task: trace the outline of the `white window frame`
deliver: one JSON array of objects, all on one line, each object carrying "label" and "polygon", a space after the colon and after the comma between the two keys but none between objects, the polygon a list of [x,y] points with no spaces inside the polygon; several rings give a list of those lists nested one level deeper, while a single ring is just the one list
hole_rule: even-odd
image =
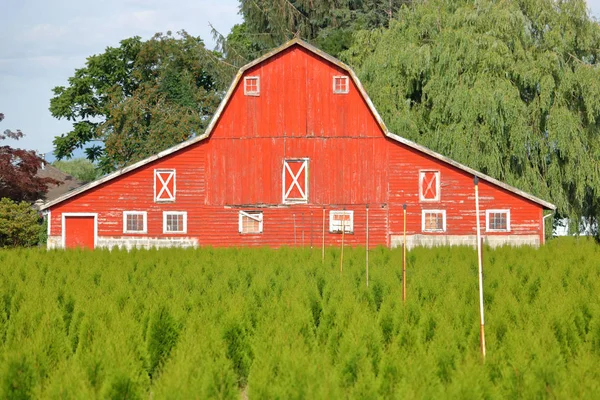
[{"label": "white window frame", "polygon": [[[338,94],[345,94],[349,93],[349,77],[344,75],[335,75],[332,80],[333,92],[333,93]],[[344,89],[340,90],[336,89],[336,79],[342,79],[345,83],[345,91]]]},{"label": "white window frame", "polygon": [[[176,169],[154,169],[154,203],[164,203],[175,202],[176,198]],[[171,195],[167,198],[159,198],[165,189]],[[173,180],[173,192],[168,191],[168,185],[171,179]],[[161,189],[159,193],[157,193],[157,185],[159,182],[161,186]],[[165,173],[169,173],[170,177],[166,177],[164,181],[162,177]]]},{"label": "white window frame", "polygon": [[[422,232],[446,232],[446,210],[432,209],[426,209],[422,210]],[[426,223],[425,225],[426,218],[426,214],[442,214],[442,228],[441,230],[437,229],[426,229]]]},{"label": "white window frame", "polygon": [[[295,159],[285,159],[283,163],[282,180],[282,202],[285,204],[303,204],[308,203],[309,191],[309,158],[297,158]],[[298,189],[303,196],[302,198],[289,199],[289,194],[294,186],[298,187]],[[300,162],[303,163],[295,176],[288,164]],[[304,192],[302,189],[298,181],[303,169],[305,170],[304,179]],[[286,180],[289,171],[292,181],[289,186]]]},{"label": "white window frame", "polygon": [[[177,211],[163,211],[163,233],[166,234],[183,234],[187,233],[187,212]],[[179,216],[179,215],[183,216],[183,225],[182,230],[178,231],[168,231],[167,216],[172,215]]]},{"label": "white window frame", "polygon": [[[238,214],[238,233],[245,235],[254,235],[263,233],[263,226],[264,216],[263,211],[246,211],[240,210]],[[245,216],[259,222],[259,232],[243,232],[243,217]]]},{"label": "white window frame", "polygon": [[[441,189],[440,180],[440,170],[420,170],[419,173],[419,198],[421,202],[439,202],[441,197],[440,187]],[[423,181],[426,173],[434,173],[436,177],[436,197],[433,199],[428,199],[424,197],[423,188]]]},{"label": "white window frame", "polygon": [[[260,77],[258,76],[246,76],[248,77],[244,77],[244,95],[249,96],[259,96],[260,94]],[[251,80],[256,80],[256,88],[258,88],[254,91],[247,90],[247,82]]]},{"label": "white window frame", "polygon": [[[342,230],[344,230],[344,233],[348,233],[350,234],[354,233],[354,225],[353,210],[330,210],[329,217],[329,233],[342,233]],[[343,228],[338,230],[334,227],[334,215],[349,215],[349,227],[346,227],[347,223],[343,223]]]},{"label": "white window frame", "polygon": [[[486,210],[486,232],[510,232],[511,230],[511,222],[510,209],[488,209],[490,210]],[[490,214],[492,214],[493,213],[506,213],[506,229],[491,229],[490,226]]]},{"label": "white window frame", "polygon": [[[147,212],[145,211],[123,211],[123,233],[126,234],[147,234]],[[142,215],[143,217],[143,230],[141,231],[131,231],[127,229],[127,216],[129,215]]]}]

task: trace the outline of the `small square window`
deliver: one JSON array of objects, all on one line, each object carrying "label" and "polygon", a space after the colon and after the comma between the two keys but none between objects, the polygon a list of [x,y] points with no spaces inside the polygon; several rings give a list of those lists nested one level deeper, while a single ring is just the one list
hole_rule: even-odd
[{"label": "small square window", "polygon": [[440,171],[419,171],[419,195],[420,201],[440,201]]},{"label": "small square window", "polygon": [[123,233],[147,233],[147,213],[140,211],[123,211]]},{"label": "small square window", "polygon": [[506,232],[510,231],[510,210],[486,210],[486,231],[491,232]]},{"label": "small square window", "polygon": [[163,233],[187,233],[187,212],[171,212],[163,212]]},{"label": "small square window", "polygon": [[258,76],[249,76],[244,78],[244,94],[248,96],[259,96],[260,92],[260,80]]},{"label": "small square window", "polygon": [[239,211],[239,233],[246,234],[258,234],[263,232],[263,212],[259,211]]},{"label": "small square window", "polygon": [[422,210],[422,232],[446,232],[446,214],[445,210]]},{"label": "small square window", "polygon": [[332,233],[342,233],[343,230],[345,234],[346,233],[353,233],[353,211],[330,211],[330,226],[329,231]]},{"label": "small square window", "polygon": [[333,92],[337,94],[345,94],[349,92],[349,80],[347,76],[334,76],[333,79]]}]

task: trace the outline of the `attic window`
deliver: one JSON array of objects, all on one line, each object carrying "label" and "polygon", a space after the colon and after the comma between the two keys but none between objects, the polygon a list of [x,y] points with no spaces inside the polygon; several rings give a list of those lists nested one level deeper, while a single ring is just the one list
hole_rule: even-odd
[{"label": "attic window", "polygon": [[244,78],[244,94],[247,96],[259,96],[260,94],[260,80],[258,76],[249,76]]},{"label": "attic window", "polygon": [[349,84],[348,77],[346,76],[334,76],[333,79],[333,92],[337,94],[347,94],[349,91]]}]

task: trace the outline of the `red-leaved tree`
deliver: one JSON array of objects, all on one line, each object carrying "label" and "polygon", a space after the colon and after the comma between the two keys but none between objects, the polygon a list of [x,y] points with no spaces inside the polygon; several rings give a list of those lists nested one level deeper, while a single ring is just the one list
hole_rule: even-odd
[{"label": "red-leaved tree", "polygon": [[[34,201],[44,196],[48,189],[48,184],[59,184],[60,182],[50,178],[43,178],[36,176],[38,170],[41,166],[43,161],[34,151],[15,148],[5,145],[0,147],[0,198],[9,198],[15,201]],[[25,135],[19,130],[14,131],[6,130],[0,134],[0,141],[8,138],[18,140]],[[4,114],[0,113],[0,121],[4,120]]]}]

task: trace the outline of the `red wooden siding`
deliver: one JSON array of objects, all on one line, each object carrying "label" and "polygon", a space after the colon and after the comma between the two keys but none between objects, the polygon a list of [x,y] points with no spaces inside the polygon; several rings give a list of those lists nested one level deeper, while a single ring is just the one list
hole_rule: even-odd
[{"label": "red wooden siding", "polygon": [[[366,206],[369,205],[369,229],[370,245],[390,245],[390,236],[402,233],[402,204],[408,204],[408,234],[421,234],[421,209],[446,210],[446,232],[429,234],[472,235],[475,231],[472,175],[386,137],[352,79],[348,79],[348,93],[334,93],[333,76],[349,76],[347,71],[297,44],[247,70],[243,75],[258,77],[259,94],[244,94],[244,79],[240,79],[208,138],[111,180],[52,207],[50,235],[60,236],[62,212],[98,212],[98,235],[109,237],[193,237],[202,245],[226,246],[249,245],[321,245],[324,225],[326,245],[338,245],[341,241],[341,233],[329,233],[329,210],[353,210],[355,231],[344,238],[349,245],[365,244],[366,234]],[[485,234],[485,209],[507,209],[511,212],[511,234],[541,234],[542,206],[480,180],[482,226]],[[421,201],[419,197],[419,171],[439,171],[439,201]],[[147,234],[123,234],[123,211],[147,211]],[[263,211],[263,232],[259,234],[242,234],[238,232],[240,211]],[[163,233],[163,211],[187,211],[187,234]],[[308,200],[303,204],[283,204],[283,197],[296,175],[299,185],[291,188],[290,196],[296,199],[308,191]],[[438,186],[424,186],[427,196],[437,196]],[[175,201],[160,201],[167,192],[175,194]],[[159,171],[175,170],[175,176],[170,180]],[[300,160],[290,164],[290,171],[284,171],[284,160]],[[307,160],[307,168],[300,172],[301,160]],[[424,181],[430,182],[433,175],[426,175]],[[323,224],[323,208],[327,216]]]}]

